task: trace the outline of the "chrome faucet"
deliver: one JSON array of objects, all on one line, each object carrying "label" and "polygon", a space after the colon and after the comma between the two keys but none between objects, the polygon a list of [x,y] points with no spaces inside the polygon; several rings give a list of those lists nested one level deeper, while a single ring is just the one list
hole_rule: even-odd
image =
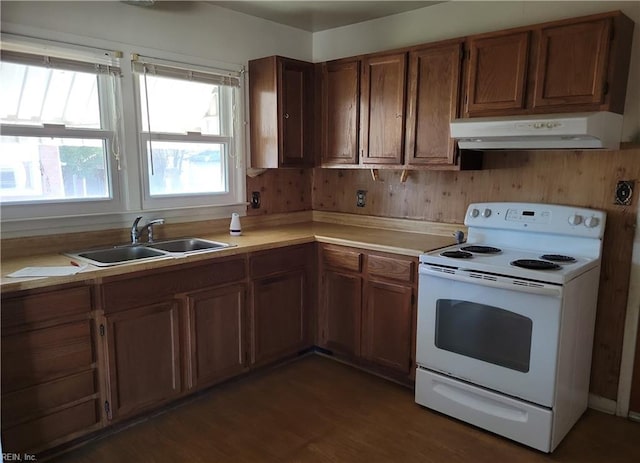
[{"label": "chrome faucet", "polygon": [[163,218],[159,218],[149,221],[145,226],[147,230],[147,241],[150,243],[154,242],[153,241],[153,225],[158,224],[164,224],[165,220]]},{"label": "chrome faucet", "polygon": [[138,216],[134,221],[131,228],[131,244],[138,244],[140,241],[140,237],[142,232],[146,227],[148,239],[148,242],[153,242],[153,225],[158,224],[164,224],[165,222],[163,218],[160,218],[152,220],[142,227],[138,228],[138,224],[142,218],[142,216]]}]

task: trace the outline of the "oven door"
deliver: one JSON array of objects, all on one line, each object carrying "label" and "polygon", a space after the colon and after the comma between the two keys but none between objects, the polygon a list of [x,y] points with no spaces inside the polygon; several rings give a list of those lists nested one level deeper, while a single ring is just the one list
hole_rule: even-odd
[{"label": "oven door", "polygon": [[525,281],[512,278],[420,264],[416,359],[419,366],[446,374],[488,388],[538,404],[549,407],[553,405],[562,294],[562,286]]}]

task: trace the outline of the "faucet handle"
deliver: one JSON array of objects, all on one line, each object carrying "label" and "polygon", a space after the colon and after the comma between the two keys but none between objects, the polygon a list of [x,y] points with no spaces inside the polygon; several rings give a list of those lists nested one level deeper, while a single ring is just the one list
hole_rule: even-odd
[{"label": "faucet handle", "polygon": [[153,225],[158,224],[164,224],[165,222],[164,218],[158,218],[152,220],[148,222],[145,226],[147,230],[148,242],[152,243],[154,239],[153,232]]}]

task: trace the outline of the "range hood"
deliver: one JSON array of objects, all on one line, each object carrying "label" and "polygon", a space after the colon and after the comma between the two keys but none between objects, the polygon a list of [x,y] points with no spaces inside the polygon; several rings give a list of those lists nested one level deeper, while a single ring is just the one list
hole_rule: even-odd
[{"label": "range hood", "polygon": [[462,149],[484,150],[493,149],[619,149],[622,129],[622,115],[605,111],[599,112],[518,116],[457,119],[450,123],[451,136],[458,141],[458,146]]}]

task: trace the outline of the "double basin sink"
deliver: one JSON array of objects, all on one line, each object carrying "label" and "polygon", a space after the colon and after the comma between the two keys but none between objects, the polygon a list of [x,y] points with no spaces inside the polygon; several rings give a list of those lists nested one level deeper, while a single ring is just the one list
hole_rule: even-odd
[{"label": "double basin sink", "polygon": [[66,253],[64,254],[72,258],[86,262],[96,266],[102,267],[135,262],[143,260],[156,260],[164,258],[179,257],[192,254],[219,250],[233,246],[233,245],[225,243],[206,240],[198,238],[182,238],[170,240],[139,244],[126,245]]}]

